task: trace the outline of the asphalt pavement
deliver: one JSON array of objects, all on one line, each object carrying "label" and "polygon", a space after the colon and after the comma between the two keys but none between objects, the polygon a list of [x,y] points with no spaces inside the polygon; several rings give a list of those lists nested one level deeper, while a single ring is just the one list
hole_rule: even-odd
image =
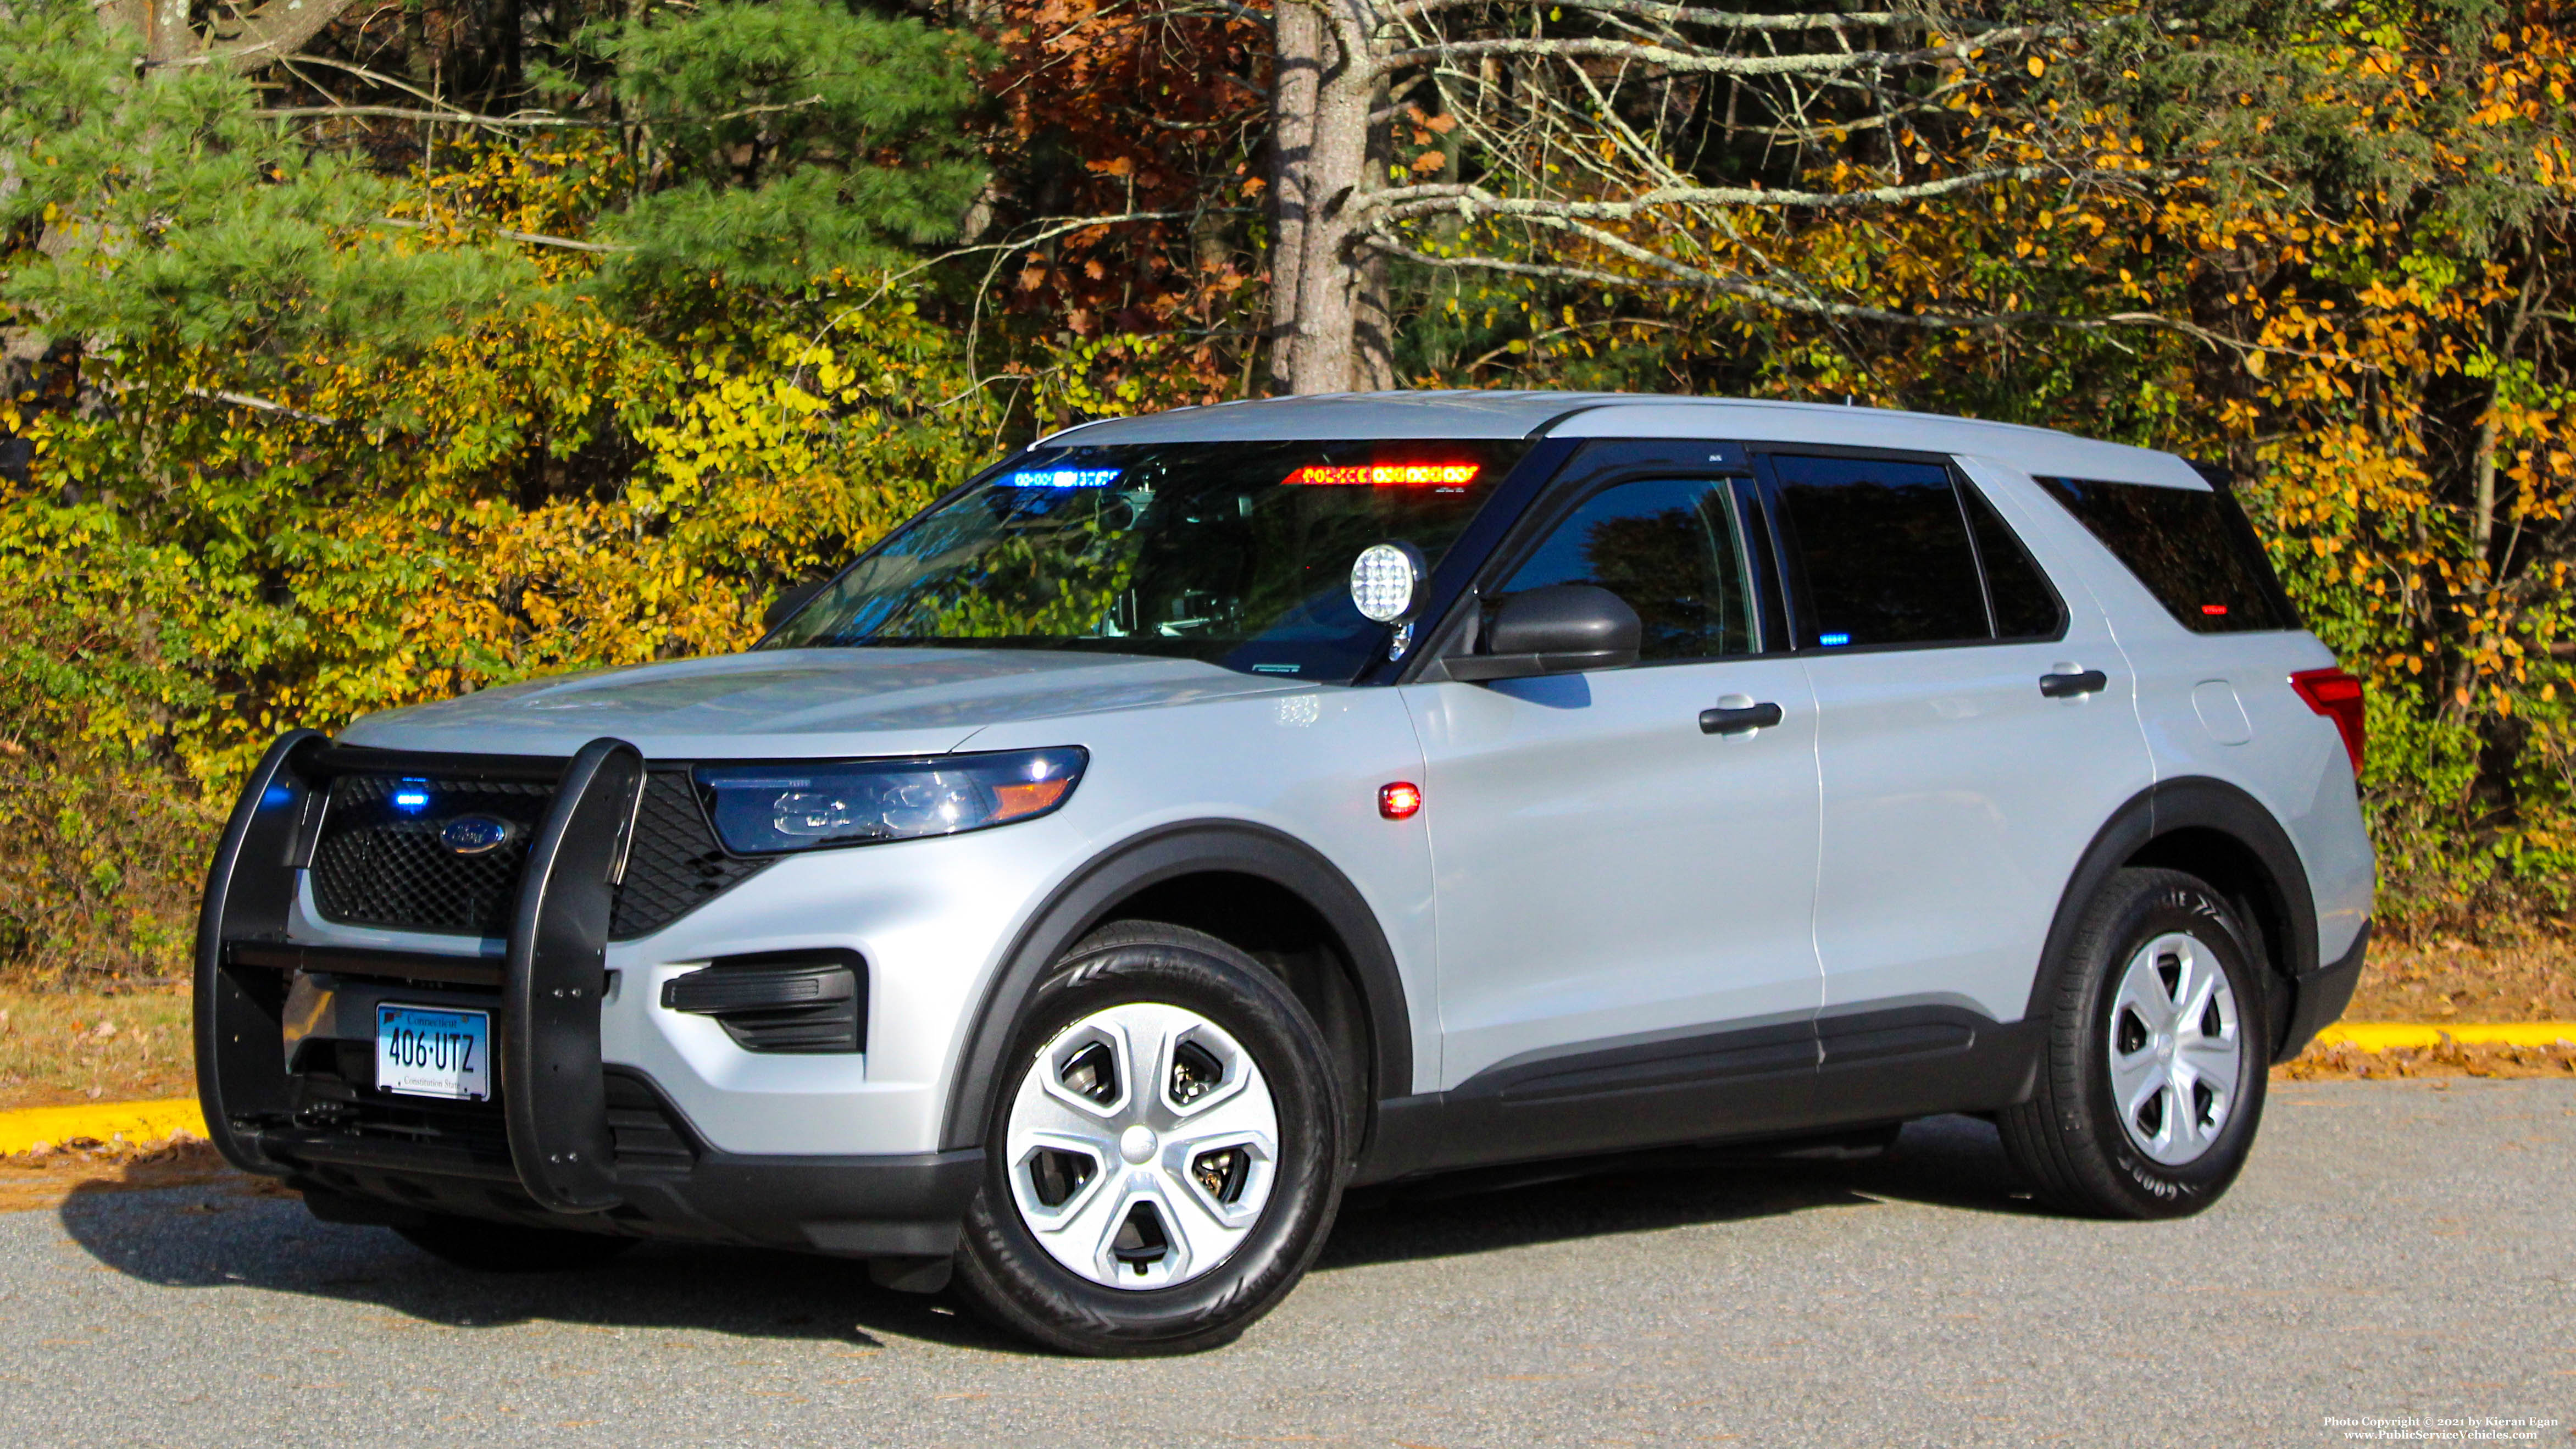
[{"label": "asphalt pavement", "polygon": [[2051,1217],[2019,1196],[1990,1126],[1958,1117],[1914,1125],[1889,1155],[1864,1162],[1691,1161],[1469,1194],[1380,1196],[1346,1211],[1318,1268],[1283,1306],[1233,1347],[1183,1360],[1103,1362],[1046,1355],[985,1329],[948,1302],[876,1290],[857,1265],[785,1255],[651,1245],[586,1275],[493,1279],[446,1268],[383,1230],[318,1224],[293,1201],[226,1188],[78,1194],[57,1210],[0,1215],[0,1441],[12,1445],[563,1445],[1107,1446],[1293,1443],[1413,1446],[1832,1444],[2310,1445],[2353,1442],[2329,1419],[2404,1421],[2556,1420],[2466,1442],[2576,1443],[2576,1083],[2277,1084],[2253,1163],[2229,1199],[2187,1222],[2126,1225]]}]

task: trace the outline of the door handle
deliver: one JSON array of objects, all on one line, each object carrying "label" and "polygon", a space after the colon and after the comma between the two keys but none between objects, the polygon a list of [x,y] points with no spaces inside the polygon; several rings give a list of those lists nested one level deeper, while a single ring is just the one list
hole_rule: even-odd
[{"label": "door handle", "polygon": [[1774,702],[1763,702],[1737,707],[1718,707],[1702,711],[1699,716],[1699,726],[1704,734],[1730,734],[1779,725],[1784,717],[1780,705]]},{"label": "door handle", "polygon": [[2078,672],[2043,674],[2039,680],[2039,689],[2043,697],[2054,699],[2072,698],[2101,691],[2107,687],[2108,677],[2102,670],[2094,669]]}]

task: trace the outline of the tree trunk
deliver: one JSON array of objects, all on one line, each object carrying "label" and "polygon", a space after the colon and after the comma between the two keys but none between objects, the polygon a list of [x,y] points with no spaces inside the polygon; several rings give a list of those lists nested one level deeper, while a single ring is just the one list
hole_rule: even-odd
[{"label": "tree trunk", "polygon": [[1274,82],[1272,120],[1274,236],[1272,240],[1268,369],[1273,390],[1291,390],[1300,320],[1299,299],[1311,202],[1308,189],[1317,101],[1325,58],[1326,32],[1322,14],[1298,0],[1278,0],[1274,18]]},{"label": "tree trunk", "polygon": [[1359,323],[1363,308],[1364,272],[1354,251],[1359,199],[1366,181],[1369,117],[1379,78],[1369,39],[1378,24],[1373,0],[1322,0],[1322,64],[1300,188],[1305,211],[1297,249],[1293,339],[1286,382],[1289,392],[1307,394],[1347,391],[1363,383]]},{"label": "tree trunk", "polygon": [[138,31],[144,40],[146,58],[157,67],[202,56],[242,69],[291,55],[353,4],[355,0],[268,0],[260,5],[227,7],[218,34],[200,33],[190,22],[190,0],[97,0],[95,10],[102,22]]},{"label": "tree trunk", "polygon": [[404,45],[406,77],[416,86],[424,90],[434,90],[437,82],[437,69],[428,37],[424,0],[404,0],[402,8],[401,33]]},{"label": "tree trunk", "polygon": [[1370,251],[1359,257],[1353,269],[1354,307],[1353,371],[1350,386],[1361,391],[1391,390],[1398,386],[1393,357],[1393,331],[1395,323],[1388,286],[1391,261],[1383,252]]}]

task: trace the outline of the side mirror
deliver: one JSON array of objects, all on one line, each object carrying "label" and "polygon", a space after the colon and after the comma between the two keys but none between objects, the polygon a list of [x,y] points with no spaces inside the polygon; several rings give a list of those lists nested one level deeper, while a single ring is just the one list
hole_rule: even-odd
[{"label": "side mirror", "polygon": [[784,590],[774,598],[765,610],[762,619],[764,632],[773,631],[822,590],[830,582],[828,578],[797,585]]},{"label": "side mirror", "polygon": [[1614,668],[1637,662],[1643,626],[1633,607],[1608,590],[1589,584],[1566,584],[1530,590],[1514,596],[1496,613],[1479,654],[1447,656],[1442,662],[1451,679],[1478,682]]}]

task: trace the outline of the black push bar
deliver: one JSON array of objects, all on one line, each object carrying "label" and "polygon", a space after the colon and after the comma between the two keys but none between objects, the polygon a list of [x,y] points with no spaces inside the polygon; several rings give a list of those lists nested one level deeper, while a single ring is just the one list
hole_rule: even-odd
[{"label": "black push bar", "polygon": [[246,1171],[283,1176],[293,1169],[266,1149],[265,1130],[289,1128],[295,1104],[283,1039],[283,1005],[296,952],[287,934],[300,868],[309,864],[330,777],[359,770],[553,781],[556,792],[525,863],[502,966],[498,1061],[511,1159],[520,1183],[534,1201],[557,1212],[597,1212],[619,1205],[599,1041],[600,984],[615,888],[621,878],[646,775],[641,752],[622,740],[598,738],[558,767],[517,758],[404,754],[336,746],[315,730],[296,730],[274,741],[243,787],[209,873],[197,935],[195,1026],[200,1101],[212,1139],[225,1158]]}]

